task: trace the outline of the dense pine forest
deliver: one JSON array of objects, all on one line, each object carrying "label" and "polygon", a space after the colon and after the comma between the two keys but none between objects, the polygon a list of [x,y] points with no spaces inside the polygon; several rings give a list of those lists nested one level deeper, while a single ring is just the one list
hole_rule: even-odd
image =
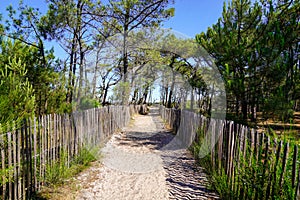
[{"label": "dense pine forest", "polygon": [[[289,122],[290,124],[299,123],[299,34],[299,1],[261,1],[257,2],[245,1],[232,1],[228,5],[224,5],[222,16],[217,23],[211,26],[206,33],[201,33],[195,37],[197,42],[203,46],[215,60],[218,68],[225,82],[227,95],[227,116],[245,123],[251,124],[264,124],[268,121],[275,126],[269,128],[281,128],[274,124],[274,122]],[[289,129],[289,126],[282,128]]]},{"label": "dense pine forest", "polygon": [[[162,23],[174,15],[171,1],[118,1],[100,2],[86,0],[74,1],[61,1],[49,0],[47,13],[40,13],[38,8],[29,7],[21,2],[19,7],[8,7],[0,27],[1,38],[1,123],[4,128],[6,124],[20,121],[24,118],[51,113],[61,113],[119,102],[126,103],[149,103],[155,79],[162,73],[162,66],[167,66],[185,76],[191,84],[195,92],[199,95],[198,102],[201,111],[209,114],[210,97],[207,91],[212,88],[203,82],[201,67],[196,67],[188,60],[195,57],[199,44],[213,60],[225,84],[227,100],[227,117],[253,124],[270,120],[288,122],[298,122],[299,100],[299,1],[262,1],[253,2],[248,0],[232,1],[224,4],[223,12],[217,23],[212,25],[206,32],[200,33],[193,39],[183,39],[160,29]],[[169,107],[175,106],[179,96],[175,86],[170,83],[160,88],[161,92],[160,102]],[[54,50],[46,48],[49,41],[57,43],[65,52],[65,59],[54,57]],[[148,40],[148,47],[130,48],[130,45],[143,40]],[[163,49],[166,44],[175,50],[174,52],[154,49],[151,42]],[[140,70],[147,66],[152,66],[147,70]]]}]

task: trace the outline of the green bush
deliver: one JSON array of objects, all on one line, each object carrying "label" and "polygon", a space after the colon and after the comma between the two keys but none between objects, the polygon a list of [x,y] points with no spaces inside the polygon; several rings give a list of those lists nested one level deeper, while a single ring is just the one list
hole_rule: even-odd
[{"label": "green bush", "polygon": [[47,184],[51,185],[60,184],[62,181],[70,176],[69,170],[67,166],[67,163],[68,155],[66,151],[62,151],[60,154],[60,159],[55,161],[55,162],[46,165],[46,173],[45,180]]},{"label": "green bush", "polygon": [[87,166],[92,162],[97,160],[99,156],[99,148],[91,148],[83,147],[79,152],[77,156],[75,156],[75,158],[73,162],[74,164],[79,165]]},{"label": "green bush", "polygon": [[27,78],[23,79],[27,74],[26,65],[16,58],[9,58],[9,63],[3,66],[0,66],[0,121],[1,131],[5,132],[10,130],[8,127],[12,127],[16,128],[20,127],[23,120],[34,116],[35,105],[35,101],[34,90]]},{"label": "green bush", "polygon": [[293,106],[294,108],[294,103],[293,101],[289,101],[284,97],[283,97],[281,93],[280,93],[276,95],[272,95],[264,100],[264,104],[262,108],[263,113],[263,117],[266,119],[272,118],[273,120],[277,120],[285,122],[290,122],[293,118],[294,113]]},{"label": "green bush", "polygon": [[78,110],[86,110],[92,108],[96,108],[100,107],[100,104],[98,100],[97,99],[87,98],[89,97],[85,97],[81,99],[80,104],[78,108],[80,109]]},{"label": "green bush", "polygon": [[[204,138],[204,133],[202,129],[200,129],[197,134],[198,134],[195,141],[190,149],[200,165],[205,169],[213,189],[218,192],[218,193],[222,199],[267,199],[266,195],[270,196],[274,199],[295,199],[295,187],[292,186],[292,176],[293,156],[292,152],[294,145],[297,145],[294,141],[289,141],[290,146],[285,170],[283,174],[282,164],[283,160],[283,151],[286,144],[286,140],[283,143],[278,161],[276,163],[276,155],[269,152],[266,158],[266,149],[260,147],[257,151],[251,148],[250,144],[246,143],[246,153],[244,157],[241,151],[239,154],[239,159],[235,158],[232,164],[234,167],[234,178],[229,177],[226,173],[223,162],[220,169],[215,169],[212,168],[211,158],[210,154],[203,158],[199,159],[199,153],[203,147],[200,147]],[[275,146],[274,142],[271,138],[269,150]],[[280,184],[280,177],[282,174],[284,178],[282,184]],[[300,155],[298,154],[298,160],[300,160]],[[255,157],[257,152],[258,158]],[[274,174],[276,174],[276,178],[275,180]],[[220,166],[217,164],[214,166]]]},{"label": "green bush", "polygon": [[61,184],[64,180],[73,176],[84,170],[87,166],[88,167],[91,162],[96,161],[99,157],[99,148],[96,147],[92,148],[83,147],[83,148],[79,150],[78,154],[75,156],[70,164],[70,167],[67,166],[68,155],[67,151],[62,151],[60,154],[60,159],[46,165],[46,175],[45,180],[47,185],[54,185]]},{"label": "green bush", "polygon": [[4,169],[0,169],[0,177],[3,177],[0,180],[0,188],[3,184],[4,185],[9,182],[9,179],[13,180],[12,179],[14,174],[14,170],[12,165],[11,167]]}]

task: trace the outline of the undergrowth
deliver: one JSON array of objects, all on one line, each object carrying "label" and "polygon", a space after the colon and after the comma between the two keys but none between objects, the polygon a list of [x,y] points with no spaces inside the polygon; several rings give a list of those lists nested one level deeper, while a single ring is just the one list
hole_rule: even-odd
[{"label": "undergrowth", "polygon": [[[68,157],[68,152],[64,150],[60,153],[59,159],[48,164],[47,163],[45,172],[46,174],[44,182],[44,188],[39,192],[32,197],[34,199],[50,199],[53,194],[52,194],[57,188],[62,186],[65,181],[75,176],[90,166],[92,162],[97,161],[100,157],[99,151],[101,149],[98,147],[91,148],[87,147],[84,147],[79,150],[78,154],[71,158]],[[70,159],[69,166],[68,165],[68,159]]]},{"label": "undergrowth", "polygon": [[[199,155],[203,153],[200,152],[203,151],[203,146],[207,145],[208,144],[203,144],[205,133],[204,135],[205,131],[204,129],[200,129],[197,131],[197,135],[195,139],[195,140],[189,149],[193,154],[193,155],[197,162],[205,171],[205,172],[208,176],[209,184],[210,182],[209,188],[215,191],[219,194],[222,199],[228,199],[228,197],[232,196],[232,192],[228,183],[228,178],[223,167],[220,173],[219,173],[212,168],[211,159],[210,161],[211,155],[210,153],[205,156],[206,157],[200,158],[199,159]],[[209,147],[204,147],[204,149],[208,148]]]},{"label": "undergrowth", "polygon": [[97,148],[93,148],[83,147],[76,156],[75,155],[68,167],[67,163],[68,157],[68,155],[66,151],[62,151],[60,155],[60,159],[51,164],[46,165],[46,183],[49,185],[58,184],[62,183],[65,179],[69,178],[77,174],[89,166],[91,162],[95,161],[98,159],[99,155],[99,149]]},{"label": "undergrowth", "polygon": [[[211,161],[211,154],[207,154],[205,157],[200,159],[199,156],[203,154],[203,146],[201,146],[204,140],[204,131],[200,129],[194,142],[190,149],[192,152],[199,165],[204,168],[208,176],[212,188],[220,195],[221,199],[296,199],[295,186],[292,186],[292,178],[291,180],[293,161],[293,148],[297,143],[289,141],[289,152],[286,163],[286,170],[282,169],[283,155],[283,149],[287,142],[286,140],[282,141],[282,149],[278,160],[276,159],[276,155],[273,153],[266,154],[266,149],[260,147],[257,151],[251,148],[250,144],[246,143],[246,149],[245,156],[240,152],[238,158],[234,158],[232,164],[234,168],[233,172],[234,174],[233,178],[228,176],[226,172],[226,167],[225,160],[222,159],[221,163],[214,163],[215,168],[212,168],[213,164]],[[271,139],[268,151],[269,151],[278,145],[278,143]],[[300,157],[298,153],[298,160],[300,160]],[[297,171],[300,169],[297,166]]]}]

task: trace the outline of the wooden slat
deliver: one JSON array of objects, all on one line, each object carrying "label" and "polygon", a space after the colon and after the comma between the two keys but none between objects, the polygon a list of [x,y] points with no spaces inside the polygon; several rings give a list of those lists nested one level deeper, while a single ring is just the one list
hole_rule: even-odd
[{"label": "wooden slat", "polygon": [[[214,153],[214,148],[212,151],[210,160],[214,169],[215,163],[221,161],[222,163],[217,167],[219,172],[221,167],[224,167],[226,174],[233,180],[229,180],[229,184],[235,185],[235,181],[239,182],[238,171],[244,167],[239,164],[240,157],[246,158],[247,167],[253,170],[253,175],[255,178],[252,183],[247,184],[238,188],[231,188],[235,191],[240,194],[240,199],[264,199],[273,198],[281,191],[275,191],[275,188],[285,188],[284,183],[285,185],[284,177],[291,177],[292,192],[298,195],[298,199],[300,199],[299,195],[300,173],[300,168],[297,163],[298,155],[298,145],[294,146],[290,151],[288,143],[283,146],[283,141],[274,141],[263,133],[259,133],[253,129],[248,130],[248,128],[237,124],[234,125],[235,129],[232,128],[232,122],[227,122],[226,128],[224,128],[222,145],[218,144],[215,149],[216,153]],[[165,107],[160,106],[159,111],[162,118],[173,128],[177,117],[174,114],[174,110],[163,108]],[[187,132],[192,132],[195,125],[194,118],[186,112],[184,110],[182,114],[183,119],[180,121],[184,123],[181,124]],[[292,160],[292,163],[288,171],[287,170],[287,160]],[[189,139],[184,134],[182,139]],[[267,189],[262,194],[261,190],[265,188]],[[262,171],[258,171],[258,167],[262,167]],[[253,185],[257,182],[253,182],[257,180],[259,184]],[[239,141],[237,135],[241,136]],[[212,143],[214,138],[210,138]],[[200,127],[204,127],[202,123]],[[249,184],[249,188],[245,187]]]},{"label": "wooden slat", "polygon": [[[13,166],[12,165],[12,147],[11,132],[8,132],[7,135],[7,144],[8,148],[7,149],[8,155],[7,160],[8,158],[8,167],[10,170]],[[8,179],[8,198],[9,200],[13,199],[13,189],[11,176],[9,176]]]},{"label": "wooden slat", "polygon": [[219,133],[220,137],[219,135],[218,148],[218,168],[220,174],[221,172],[222,163],[223,151],[223,130],[225,122],[224,121],[220,121]]},{"label": "wooden slat", "polygon": [[44,163],[44,134],[44,118],[42,115],[40,119],[41,123],[40,131],[39,136],[40,134],[40,140],[39,144],[40,148],[39,155],[40,159],[39,164],[39,172],[40,184],[40,188],[43,184],[43,180],[45,179],[43,179]]},{"label": "wooden slat", "polygon": [[54,137],[53,137],[54,135],[53,130],[54,130],[53,126],[54,128],[53,123],[53,116],[51,113],[49,116],[49,141],[50,139],[49,144],[49,159],[52,167],[54,164],[54,154],[53,149],[54,151],[54,145],[53,140],[54,142]]},{"label": "wooden slat", "polygon": [[21,165],[21,150],[22,152],[21,131],[19,130],[16,131],[17,137],[17,149],[18,147],[17,156],[17,160],[18,164],[17,168],[18,180],[18,197],[23,197],[22,188],[23,188],[22,183],[24,182],[22,182]]},{"label": "wooden slat", "polygon": [[251,128],[249,133],[250,135],[250,145],[251,143],[250,147],[250,151],[249,162],[248,161],[250,168],[252,165],[252,158],[255,154],[254,155],[255,150],[254,152],[255,146],[255,130]]},{"label": "wooden slat", "polygon": [[26,121],[24,126],[25,126],[24,130],[25,148],[25,154],[26,172],[26,190],[26,197],[29,197],[31,192],[31,182],[32,178],[31,167],[31,148],[30,139],[31,139],[29,131],[30,125],[31,124],[27,124],[28,122]]},{"label": "wooden slat", "polygon": [[[212,169],[215,170],[215,154],[214,156],[215,152],[213,146],[215,145],[216,129],[216,121],[214,120],[212,120],[210,126],[211,124],[211,136],[210,147],[208,148],[211,148],[211,157]],[[186,135],[188,134],[183,134]]]},{"label": "wooden slat", "polygon": [[270,198],[270,193],[273,182],[272,184],[272,175],[273,177],[272,170],[275,168],[274,163],[276,161],[272,159],[274,157],[272,155],[277,155],[275,154],[276,150],[276,146],[277,142],[276,137],[273,142],[272,148],[270,148],[271,152],[268,154],[270,154],[269,158],[271,158],[272,160],[271,160],[270,165],[268,171],[269,169],[269,176],[267,180],[267,187],[265,195],[265,198],[268,199]]},{"label": "wooden slat", "polygon": [[240,180],[240,175],[239,177],[240,169],[241,162],[240,161],[241,157],[243,154],[242,147],[243,149],[243,144],[244,130],[244,126],[240,125],[239,128],[237,136],[236,155],[237,153],[236,158],[237,164],[235,172],[236,175],[234,185],[236,185],[236,188],[233,190],[239,195],[240,190],[240,186],[239,184],[235,184],[236,180],[238,183]]},{"label": "wooden slat", "polygon": [[292,187],[294,188],[296,185],[297,166],[298,152],[298,147],[295,143],[294,147],[293,156],[292,172]]},{"label": "wooden slat", "polygon": [[38,143],[37,138],[37,124],[36,124],[37,122],[35,117],[34,116],[33,123],[33,155],[34,161],[33,166],[34,164],[33,168],[34,174],[34,185],[35,189],[38,189],[37,176],[38,172],[37,174],[37,155],[38,157],[37,150],[37,144],[38,146],[37,141]]},{"label": "wooden slat", "polygon": [[[47,164],[46,162],[46,167],[50,165],[51,166],[52,166],[51,153],[51,146],[52,140],[51,142],[52,137],[51,130],[51,116],[48,114],[46,117],[47,121],[47,125],[46,140],[46,154],[47,158],[46,160]],[[46,169],[47,171],[47,168]]]},{"label": "wooden slat", "polygon": [[297,184],[295,192],[295,199],[298,200],[300,199],[300,167],[298,167],[298,177]]},{"label": "wooden slat", "polygon": [[13,168],[14,172],[13,187],[14,199],[18,199],[18,186],[17,188],[18,180],[17,182],[18,178],[17,167],[18,166],[17,157],[17,148],[16,146],[17,144],[16,131],[13,131],[12,134],[12,142],[13,154],[12,152],[13,160]]},{"label": "wooden slat", "polygon": [[[93,146],[98,145],[102,138],[109,136],[116,130],[129,123],[131,111],[129,107],[113,106],[110,108],[92,109],[87,111],[74,113],[74,118],[70,118],[69,115],[50,115],[40,116],[38,120],[35,118],[26,122],[25,126],[20,130],[13,132],[6,133],[0,137],[0,141],[1,147],[0,152],[1,156],[0,167],[3,170],[12,167],[13,171],[13,176],[9,178],[9,183],[1,186],[2,195],[1,198],[6,199],[20,199],[29,198],[32,191],[39,190],[44,183],[46,174],[46,166],[54,163],[59,157],[63,149],[67,151],[67,165],[69,166],[72,157],[79,152],[80,148],[85,145]],[[195,118],[190,126],[189,130],[195,132]],[[176,114],[170,110],[169,115],[175,121],[177,117]],[[134,114],[140,109],[140,105],[132,108]],[[5,180],[4,174],[1,178]],[[7,141],[5,141],[7,136]]]},{"label": "wooden slat", "polygon": [[[265,153],[263,160],[264,158],[264,164],[261,180],[261,185],[264,185],[264,181],[265,183],[267,179],[268,180],[266,176],[265,178],[265,176],[267,172],[268,163],[269,157],[269,153],[270,139],[268,135],[266,138],[265,148],[264,155]],[[259,198],[263,199],[265,197],[263,196],[259,196]]]},{"label": "wooden slat", "polygon": [[277,168],[278,166],[281,153],[282,145],[282,141],[279,141],[279,142],[276,155],[276,159],[273,171],[273,179],[272,183],[273,181],[272,185],[273,184],[271,192],[271,196],[274,197],[275,191],[275,187],[277,183],[276,184],[277,176]]},{"label": "wooden slat", "polygon": [[59,158],[62,152],[63,146],[63,120],[62,115],[58,115],[58,119],[59,129],[58,127],[59,131],[58,129],[59,133],[59,145],[58,158]]},{"label": "wooden slat", "polygon": [[230,177],[230,174],[229,174],[231,170],[231,150],[232,136],[231,131],[232,133],[232,124],[230,121],[229,126],[228,136],[227,145],[228,150],[227,153],[227,164],[226,162],[227,169],[227,173],[225,173],[229,176],[227,177]]},{"label": "wooden slat", "polygon": [[230,150],[230,160],[229,158],[230,162],[229,164],[230,166],[229,173],[229,177],[232,177],[233,168],[234,154],[234,149],[235,139],[234,134],[235,134],[233,129],[234,123],[231,124],[232,128],[232,132],[230,133],[231,137]]},{"label": "wooden slat", "polygon": [[286,143],[284,149],[282,163],[282,170],[280,176],[280,180],[279,178],[280,182],[279,185],[281,189],[284,180],[284,176],[286,168],[288,156],[289,148],[289,143]]},{"label": "wooden slat", "polygon": [[[0,139],[1,155],[1,163],[2,169],[4,172],[6,168],[6,164],[5,159],[6,158],[5,154],[6,144],[5,146],[6,142],[6,139],[5,134],[1,133],[0,132],[1,136],[0,134]],[[2,199],[6,199],[6,185],[5,183],[2,187]],[[6,182],[6,177],[4,173],[2,177],[1,177],[3,182]]]}]

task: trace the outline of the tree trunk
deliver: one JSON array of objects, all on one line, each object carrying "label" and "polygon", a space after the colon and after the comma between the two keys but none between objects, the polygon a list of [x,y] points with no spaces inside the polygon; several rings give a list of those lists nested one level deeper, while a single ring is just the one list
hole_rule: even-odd
[{"label": "tree trunk", "polygon": [[211,116],[212,110],[212,99],[214,98],[215,88],[214,90],[214,85],[213,83],[211,95],[208,102],[209,106],[208,104],[208,111],[207,111],[209,116]]},{"label": "tree trunk", "polygon": [[236,116],[240,115],[239,114],[239,105],[240,107],[238,98],[236,95],[236,99],[235,108]]},{"label": "tree trunk", "polygon": [[194,109],[194,88],[192,88],[191,93],[191,103],[190,108],[192,112]]},{"label": "tree trunk", "polygon": [[75,63],[74,65],[74,60],[76,61],[76,57],[75,53],[76,49],[76,38],[75,33],[73,33],[73,37],[71,47],[70,57],[69,72],[68,85],[67,98],[67,102],[72,103],[73,98],[74,82],[74,77],[76,69],[76,62]]},{"label": "tree trunk", "polygon": [[107,84],[104,89],[104,92],[102,101],[102,105],[105,105],[106,103],[106,99],[108,94],[109,84]]},{"label": "tree trunk", "polygon": [[241,104],[242,110],[243,120],[247,120],[247,105],[248,107],[247,102],[245,95],[246,94],[243,94]]},{"label": "tree trunk", "polygon": [[[74,54],[73,61],[72,81],[71,85],[72,89],[71,94],[72,94],[71,98],[73,99],[74,91],[76,91],[75,80],[76,76],[74,75],[76,75],[77,65],[77,54],[75,50]],[[75,96],[74,98],[76,98]],[[76,81],[77,83],[77,80]]]},{"label": "tree trunk", "polygon": [[122,93],[122,103],[123,105],[127,105],[128,103],[127,90],[128,74],[128,58],[127,43],[127,39],[129,27],[128,22],[129,24],[129,17],[130,17],[129,13],[129,9],[130,8],[126,9],[125,20],[124,24],[123,37],[123,75],[122,73],[124,86]]},{"label": "tree trunk", "polygon": [[135,104],[137,103],[138,93],[138,88],[135,88],[134,93],[132,99],[132,103]]},{"label": "tree trunk", "polygon": [[167,85],[165,88],[165,93],[164,102],[164,106],[167,106],[168,99],[169,89]]},{"label": "tree trunk", "polygon": [[99,66],[99,59],[101,50],[103,47],[104,43],[102,43],[100,47],[99,46],[97,52],[96,57],[96,61],[95,65],[94,74],[92,82],[92,94],[93,98],[96,98],[96,94],[97,78],[97,74]]},{"label": "tree trunk", "polygon": [[77,105],[80,105],[81,99],[82,90],[83,86],[83,74],[84,70],[83,66],[84,62],[84,54],[82,40],[82,8],[83,4],[81,0],[78,0],[77,5],[77,14],[76,12],[77,18],[76,31],[77,39],[79,47],[79,81],[78,88],[77,101]]},{"label": "tree trunk", "polygon": [[149,87],[148,85],[145,89],[143,96],[143,102],[141,103],[145,104],[146,104],[146,102],[148,97],[149,91]]},{"label": "tree trunk", "polygon": [[173,72],[172,75],[172,82],[169,94],[167,106],[169,108],[171,108],[172,104],[172,97],[175,86],[175,76]]},{"label": "tree trunk", "polygon": [[79,79],[78,90],[77,101],[77,105],[80,105],[81,101],[81,97],[83,86],[83,80],[84,68],[83,63],[84,65],[84,53],[82,47],[81,41],[79,41],[80,56],[79,69]]},{"label": "tree trunk", "polygon": [[97,73],[98,69],[97,65],[98,67],[98,62],[96,62],[95,71],[94,69],[94,74],[92,82],[92,97],[95,98],[96,98],[96,93],[97,79]]}]

